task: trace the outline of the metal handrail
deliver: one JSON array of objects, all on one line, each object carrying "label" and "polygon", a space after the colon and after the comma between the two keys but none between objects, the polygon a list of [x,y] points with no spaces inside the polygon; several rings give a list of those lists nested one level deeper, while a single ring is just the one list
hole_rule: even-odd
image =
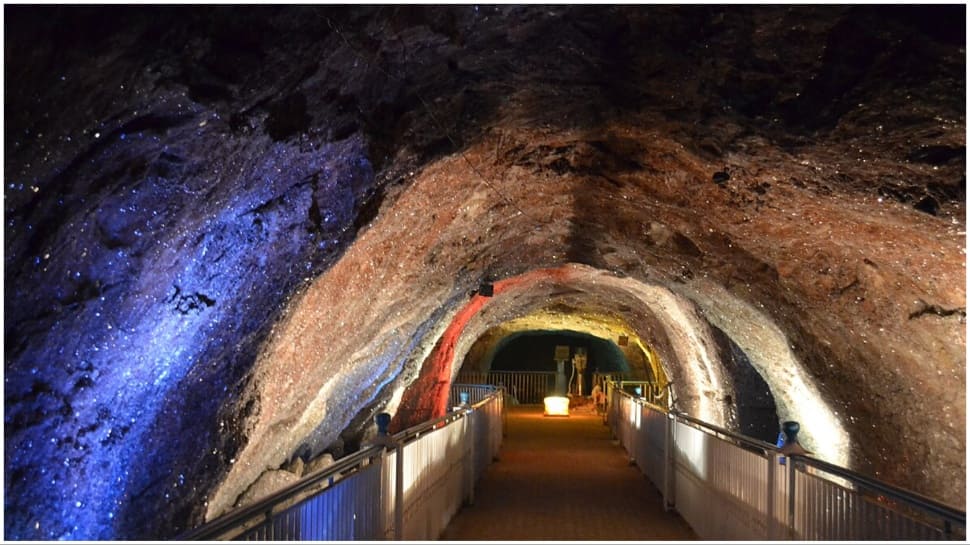
[{"label": "metal handrail", "polygon": [[672,410],[671,413],[676,415],[679,421],[685,422],[699,429],[713,431],[723,438],[728,439],[739,446],[757,449],[767,451],[779,451],[777,446],[762,440],[744,435],[703,421],[688,415],[678,410]]},{"label": "metal handrail", "polygon": [[501,389],[496,386],[491,386],[492,392],[483,399],[466,407],[451,411],[436,419],[423,422],[394,434],[392,437],[395,443],[405,444],[418,438],[425,433],[440,428],[442,424],[447,424],[463,417],[469,412],[483,406],[490,401],[491,396],[499,393]]},{"label": "metal handrail", "polygon": [[549,382],[556,376],[556,372],[540,371],[497,371],[492,370],[475,372],[469,371],[461,371],[455,379],[464,383],[474,383],[479,382],[496,386],[504,386],[507,393],[514,395],[519,402],[526,403],[541,403],[542,399],[549,391]]},{"label": "metal handrail", "polygon": [[945,519],[962,524],[966,522],[966,513],[954,507],[912,491],[887,483],[872,478],[809,456],[801,455],[791,455],[796,463],[802,463],[853,482],[870,489],[888,495],[897,500],[902,500],[912,505]]},{"label": "metal handrail", "polygon": [[384,449],[383,445],[375,445],[347,456],[329,466],[302,478],[297,482],[248,506],[233,510],[215,519],[186,532],[175,540],[184,541],[207,540],[212,537],[220,535],[250,519],[273,513],[274,507],[339,474],[341,478],[347,477],[364,465],[363,463],[379,456]]},{"label": "metal handrail", "polygon": [[459,406],[459,400],[454,399],[456,392],[461,392],[462,389],[466,389],[470,390],[475,389],[480,389],[484,391],[485,395],[477,401],[470,402],[470,406],[475,406],[502,387],[497,385],[487,384],[463,383],[452,383],[451,385],[451,394],[449,397],[449,406],[454,407]]},{"label": "metal handrail", "polygon": [[[385,451],[386,445],[374,445],[344,457],[329,466],[302,478],[297,482],[274,493],[248,506],[233,510],[182,534],[175,540],[182,541],[210,540],[225,533],[249,520],[272,515],[276,507],[310,489],[337,476],[331,484],[349,476],[368,465],[370,461],[380,456]],[[492,387],[493,392],[482,400],[465,408],[450,412],[441,417],[408,428],[393,435],[392,439],[395,444],[405,444],[416,439],[427,432],[464,417],[470,412],[488,403],[494,395],[502,393],[499,387]]]},{"label": "metal handrail", "polygon": [[443,416],[436,419],[430,420],[403,430],[391,436],[395,443],[400,444],[404,444],[414,440],[429,431],[432,431],[459,419],[465,415],[472,407],[451,411]]},{"label": "metal handrail", "polygon": [[[894,499],[922,509],[946,520],[963,525],[966,523],[966,513],[956,508],[901,487],[880,481],[849,469],[832,464],[807,455],[788,455],[796,464],[800,463],[823,471],[851,482],[856,485],[880,492]],[[677,420],[687,423],[702,431],[715,433],[724,437],[741,446],[753,447],[781,455],[780,448],[773,444],[713,425],[674,409],[667,409],[617,388],[615,392],[621,396],[629,397],[634,403],[646,405],[656,411],[673,416]]]},{"label": "metal handrail", "polygon": [[676,416],[679,421],[686,422],[699,429],[712,431],[721,436],[741,446],[765,450],[779,451],[777,446],[759,439],[750,437],[703,421],[676,409],[668,409],[642,398],[638,398],[618,388],[617,392],[621,395],[629,397],[636,403],[649,406],[656,411]]}]

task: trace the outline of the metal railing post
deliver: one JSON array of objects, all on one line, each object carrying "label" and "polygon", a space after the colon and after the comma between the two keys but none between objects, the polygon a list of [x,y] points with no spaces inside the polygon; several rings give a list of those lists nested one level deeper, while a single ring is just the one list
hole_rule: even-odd
[{"label": "metal railing post", "polygon": [[396,455],[395,492],[395,522],[394,539],[398,541],[403,540],[404,500],[404,442],[397,444]]},{"label": "metal railing post", "polygon": [[766,523],[767,540],[776,540],[777,528],[775,512],[775,504],[776,488],[775,481],[776,479],[777,455],[774,451],[766,451],[767,467],[766,514],[767,518]]},{"label": "metal railing post", "polygon": [[264,516],[265,518],[264,526],[267,540],[275,539],[274,532],[275,527],[273,517],[273,508],[271,505],[265,512]]},{"label": "metal railing post", "polygon": [[377,472],[380,483],[378,494],[378,504],[380,507],[378,511],[378,522],[377,535],[379,540],[385,540],[387,536],[386,533],[387,514],[385,511],[387,490],[385,488],[384,469],[386,461],[387,448],[381,451],[377,464]]},{"label": "metal railing post", "polygon": [[501,388],[502,395],[501,396],[501,401],[502,405],[501,410],[501,419],[502,431],[501,436],[506,438],[507,430],[507,400],[505,388]]},{"label": "metal railing post", "polygon": [[673,492],[674,468],[674,458],[673,451],[674,441],[673,434],[676,421],[676,414],[672,413],[668,413],[665,417],[664,465],[663,472],[663,490],[664,510],[669,511],[673,509],[675,500]]},{"label": "metal railing post", "polygon": [[[465,452],[466,480],[467,494],[465,499],[468,506],[474,504],[474,491],[476,464],[475,456],[477,449],[475,443],[477,439],[477,424],[478,420],[481,415],[473,413],[470,411],[465,415],[464,436]],[[475,422],[471,422],[472,417],[476,418]]]},{"label": "metal railing post", "polygon": [[788,521],[788,538],[794,540],[796,535],[795,526],[795,507],[796,503],[795,499],[796,485],[795,487],[796,476],[795,461],[792,456],[787,456],[786,461],[788,468],[788,511],[787,515]]}]

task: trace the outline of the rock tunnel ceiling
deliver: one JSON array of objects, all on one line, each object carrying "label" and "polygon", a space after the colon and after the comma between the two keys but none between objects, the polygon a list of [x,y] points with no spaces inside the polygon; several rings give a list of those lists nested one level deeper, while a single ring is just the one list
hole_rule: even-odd
[{"label": "rock tunnel ceiling", "polygon": [[[394,411],[399,424],[443,409],[439,393],[481,337],[544,313],[625,327],[650,349],[676,386],[682,409],[713,422],[737,427],[729,398],[752,388],[738,373],[739,361],[757,371],[782,417],[799,420],[815,454],[952,504],[965,502],[965,6],[883,7],[475,7],[5,7],[5,74],[4,528],[7,539],[169,538],[292,476],[294,457],[339,456],[366,440],[376,411]],[[493,298],[475,294],[483,280],[495,283]]]}]

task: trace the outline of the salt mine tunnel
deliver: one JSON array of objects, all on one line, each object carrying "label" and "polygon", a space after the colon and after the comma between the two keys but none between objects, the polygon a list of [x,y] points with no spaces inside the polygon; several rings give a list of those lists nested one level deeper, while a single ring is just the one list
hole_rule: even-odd
[{"label": "salt mine tunnel", "polygon": [[293,464],[339,458],[369,440],[376,412],[392,413],[395,427],[421,422],[445,410],[447,387],[462,368],[486,370],[514,343],[560,334],[583,338],[633,371],[666,377],[680,410],[710,423],[773,437],[784,419],[800,421],[802,442],[815,456],[962,508],[965,501],[966,418],[965,223],[965,6],[273,6],[7,6],[5,14],[4,299],[4,531],[6,539],[168,539],[299,478]]}]

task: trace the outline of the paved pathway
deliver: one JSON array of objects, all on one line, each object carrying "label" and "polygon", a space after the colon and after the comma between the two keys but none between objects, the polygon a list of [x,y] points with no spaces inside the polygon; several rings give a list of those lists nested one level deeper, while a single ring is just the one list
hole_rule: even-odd
[{"label": "paved pathway", "polygon": [[623,448],[611,439],[609,430],[600,417],[582,408],[573,411],[569,417],[544,417],[539,406],[511,406],[508,413],[507,428],[499,459],[490,465],[477,485],[474,504],[462,508],[442,535],[441,540],[695,540],[696,536],[679,514],[663,512],[661,494],[638,469],[630,464]]}]

